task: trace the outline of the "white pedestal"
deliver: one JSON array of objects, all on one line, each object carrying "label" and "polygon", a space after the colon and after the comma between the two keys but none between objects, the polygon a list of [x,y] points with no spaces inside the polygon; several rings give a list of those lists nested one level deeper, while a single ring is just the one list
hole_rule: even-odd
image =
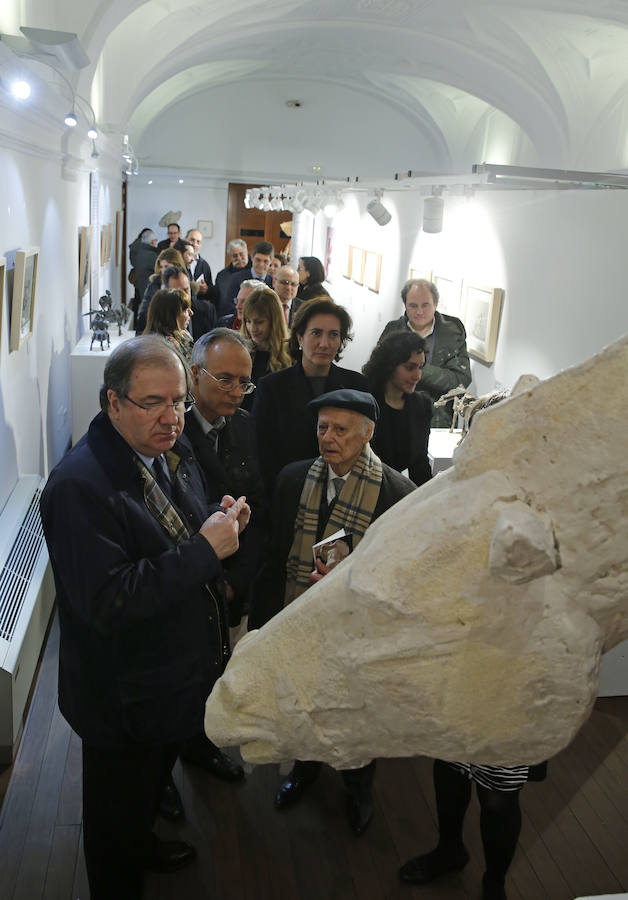
[{"label": "white pedestal", "polygon": [[93,349],[90,351],[92,336],[91,330],[80,339],[70,356],[72,416],[72,442],[74,446],[85,433],[91,421],[100,409],[99,400],[99,391],[102,384],[105,364],[111,353],[118,345],[135,336],[135,331],[122,328],[122,335],[118,336],[118,325],[112,325],[110,332],[110,346],[101,351],[99,342],[94,341]]},{"label": "white pedestal", "polygon": [[453,453],[460,441],[461,437],[461,429],[456,429],[452,432],[447,428],[433,428],[430,432],[428,447],[428,456],[432,470],[433,475],[435,475],[451,466]]}]

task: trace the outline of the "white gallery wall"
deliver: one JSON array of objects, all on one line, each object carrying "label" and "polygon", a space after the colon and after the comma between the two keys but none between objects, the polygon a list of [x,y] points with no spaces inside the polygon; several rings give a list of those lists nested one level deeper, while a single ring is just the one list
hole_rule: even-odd
[{"label": "white gallery wall", "polygon": [[[383,200],[393,217],[389,224],[380,228],[366,212],[367,193],[346,194],[344,210],[331,220],[319,213],[315,221],[309,213],[300,214],[296,229],[298,255],[317,255],[324,261],[328,227],[333,228],[333,257],[328,288],[334,298],[348,307],[354,319],[355,339],[344,354],[343,365],[360,369],[387,321],[403,313],[400,290],[411,266],[479,286],[503,288],[504,295],[495,362],[491,365],[473,359],[473,389],[482,394],[496,387],[511,387],[520,374],[531,372],[543,378],[582,361],[628,331],[628,305],[624,297],[628,279],[628,257],[625,251],[625,224],[628,213],[628,197],[624,191],[515,191],[477,194],[474,198],[446,197],[443,230],[438,234],[426,234],[421,230],[423,200],[417,191],[387,192]],[[345,277],[349,244],[383,254],[379,295]]]},{"label": "white gallery wall", "polygon": [[[156,232],[159,241],[167,237],[167,229],[158,226],[159,221],[167,211],[181,211],[179,222],[183,235],[191,228],[196,228],[199,219],[213,222],[213,238],[204,238],[201,254],[209,263],[213,276],[224,267],[225,242],[227,210],[228,182],[184,172],[146,169],[142,168],[141,175],[128,177],[128,213],[127,244],[133,240],[143,228],[150,227]],[[179,178],[183,178],[183,183],[179,184]]]},{"label": "white gallery wall", "polygon": [[[17,118],[12,122],[12,111],[3,110],[7,130],[0,130],[0,256],[7,257],[7,276],[0,304],[0,510],[4,505],[19,476],[32,473],[45,475],[66,451],[71,433],[69,354],[87,321],[80,314],[88,308],[88,294],[81,300],[78,295],[79,227],[90,224],[90,170],[80,157],[65,156],[59,151],[62,128],[43,125],[30,128]],[[39,248],[33,335],[17,351],[9,352],[11,290],[16,249]],[[120,184],[119,169],[102,170],[100,177],[101,222],[115,224],[114,208],[119,208]],[[92,304],[96,304],[101,290],[116,283],[114,252],[108,265],[100,268],[100,241],[95,236],[93,247],[97,291]]]}]

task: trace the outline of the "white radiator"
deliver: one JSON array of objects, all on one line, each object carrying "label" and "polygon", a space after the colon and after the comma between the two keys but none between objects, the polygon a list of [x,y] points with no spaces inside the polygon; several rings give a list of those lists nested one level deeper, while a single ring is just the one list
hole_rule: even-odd
[{"label": "white radiator", "polygon": [[22,732],[25,707],[50,617],[55,594],[50,564],[39,513],[39,499],[45,481],[39,476],[25,476],[20,479],[0,515],[0,763],[12,763]]}]

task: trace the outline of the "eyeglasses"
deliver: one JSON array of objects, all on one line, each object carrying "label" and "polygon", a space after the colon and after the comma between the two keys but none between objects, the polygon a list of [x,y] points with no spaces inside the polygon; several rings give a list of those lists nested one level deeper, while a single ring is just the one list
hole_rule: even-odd
[{"label": "eyeglasses", "polygon": [[195,401],[194,397],[189,395],[184,399],[170,403],[165,401],[158,401],[146,404],[141,404],[133,400],[130,396],[125,394],[123,397],[137,407],[143,410],[149,415],[162,415],[172,408],[177,414],[186,413],[195,405]]},{"label": "eyeglasses", "polygon": [[219,389],[226,392],[231,390],[238,389],[242,394],[246,395],[250,394],[255,390],[256,386],[252,381],[238,381],[234,378],[226,376],[216,377],[201,366],[200,371],[212,378],[217,384]]},{"label": "eyeglasses", "polygon": [[286,286],[284,285],[289,285],[294,287],[298,287],[299,286],[299,282],[294,282],[286,279],[282,280],[278,279],[277,283]]}]

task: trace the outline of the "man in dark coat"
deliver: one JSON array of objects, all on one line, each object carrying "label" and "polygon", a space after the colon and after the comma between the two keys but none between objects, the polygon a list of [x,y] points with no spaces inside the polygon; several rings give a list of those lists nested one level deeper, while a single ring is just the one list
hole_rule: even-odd
[{"label": "man in dark coat", "polygon": [[[372,522],[398,501],[415,489],[414,484],[381,462],[371,450],[369,444],[379,412],[377,402],[371,394],[355,390],[337,390],[320,396],[307,405],[312,425],[317,414],[316,432],[321,455],[315,460],[310,459],[293,463],[285,467],[279,476],[274,497],[271,542],[266,565],[259,577],[249,623],[250,628],[260,627],[286,604],[307,590],[308,585],[325,576],[332,566],[328,554],[324,564],[319,557],[313,565],[313,546],[335,535],[343,528],[349,536],[347,547],[353,550]],[[374,761],[363,767],[342,772],[347,790],[347,817],[352,828],[358,836],[365,831],[373,816],[372,785],[376,765]],[[299,799],[306,788],[319,774],[321,763],[298,760],[276,794],[275,805],[280,810]]]},{"label": "man in dark coat", "polygon": [[195,251],[195,256],[189,265],[192,280],[196,282],[198,289],[197,297],[215,305],[217,297],[211,271],[209,264],[200,254],[203,242],[203,234],[197,229],[190,229],[186,235],[186,239],[193,247]]},{"label": "man in dark coat", "polygon": [[224,668],[229,649],[221,597],[211,585],[223,575],[220,561],[238,550],[238,533],[247,523],[249,510],[243,499],[223,498],[223,510],[209,514],[203,477],[181,432],[188,401],[187,375],[179,357],[161,337],[151,335],[130,339],[115,350],[106,364],[99,412],[82,439],[53,470],[41,498],[41,515],[56,584],[61,639],[59,663],[59,707],[83,744],[83,824],[85,857],[92,900],[140,900],[145,868],[170,872],[193,859],[194,849],[182,842],[161,842],[151,833],[157,806],[181,742],[201,734],[205,697]]},{"label": "man in dark coat", "polygon": [[218,309],[222,309],[227,307],[227,286],[232,275],[238,270],[251,265],[251,261],[246,242],[241,239],[232,239],[227,246],[227,253],[230,259],[230,264],[217,273],[215,280],[216,304]]},{"label": "man in dark coat", "polygon": [[156,260],[158,255],[158,251],[156,247],[156,238],[153,230],[145,230],[141,236],[140,242],[137,247],[135,253],[135,270],[136,276],[135,285],[137,293],[141,301],[144,295],[150,276],[154,273]]},{"label": "man in dark coat", "polygon": [[176,223],[172,223],[167,226],[167,238],[161,241],[157,245],[157,249],[160,253],[161,250],[172,248],[181,237],[181,233],[180,226]]},{"label": "man in dark coat", "polygon": [[[459,385],[468,386],[471,381],[470,361],[466,345],[466,332],[461,319],[437,312],[439,294],[436,285],[424,279],[411,279],[404,284],[401,294],[406,312],[398,319],[389,321],[380,336],[379,341],[394,330],[409,329],[423,337],[426,343],[426,363],[417,389],[428,393],[433,401]],[[448,428],[451,424],[454,404],[450,403],[442,407],[434,408],[431,428]]]},{"label": "man in dark coat", "polygon": [[227,328],[217,328],[200,338],[193,347],[191,365],[192,391],[196,404],[186,415],[185,431],[208,483],[210,501],[219,502],[223,495],[245,496],[251,509],[251,522],[242,538],[239,550],[225,564],[225,576],[229,591],[230,624],[235,627],[248,611],[250,588],[258,568],[264,531],[263,494],[254,423],[248,412],[240,408],[244,396],[254,389],[250,378],[252,362],[241,336]]},{"label": "man in dark coat", "polygon": [[273,285],[272,278],[268,273],[269,266],[274,254],[273,245],[267,241],[260,241],[253,246],[251,257],[251,265],[238,270],[231,276],[226,289],[226,299],[219,309],[219,317],[234,312],[236,298],[241,282],[248,279],[256,279],[263,282],[272,289]]}]

